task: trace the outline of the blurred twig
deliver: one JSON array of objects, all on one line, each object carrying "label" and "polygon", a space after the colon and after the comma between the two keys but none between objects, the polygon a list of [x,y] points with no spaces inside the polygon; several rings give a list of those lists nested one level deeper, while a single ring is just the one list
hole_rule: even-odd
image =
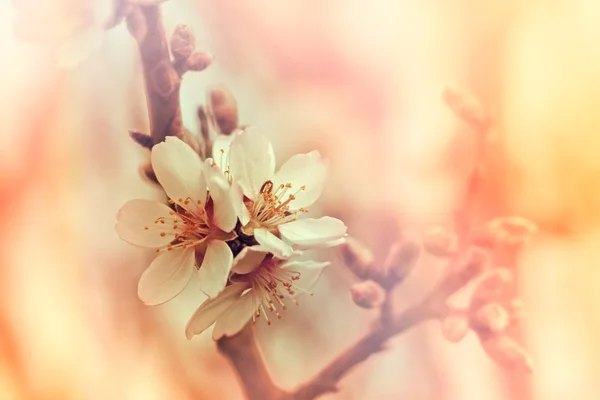
[{"label": "blurred twig", "polygon": [[168,43],[163,24],[161,12],[158,5],[134,6],[127,16],[127,23],[129,30],[138,43],[143,69],[145,83],[147,103],[150,122],[150,133],[154,145],[164,140],[166,136],[180,136],[182,132],[182,122],[180,109],[179,94],[181,77],[177,72],[170,58]]}]

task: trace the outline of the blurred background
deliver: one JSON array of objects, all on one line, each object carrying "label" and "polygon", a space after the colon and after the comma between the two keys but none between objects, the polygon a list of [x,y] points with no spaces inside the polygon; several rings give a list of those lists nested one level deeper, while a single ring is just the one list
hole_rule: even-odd
[{"label": "blurred background", "polygon": [[[520,339],[535,358],[535,374],[526,376],[500,370],[484,354],[474,334],[456,345],[442,339],[438,322],[429,322],[393,340],[389,350],[368,360],[351,373],[331,399],[499,400],[504,399],[592,400],[600,397],[600,294],[600,136],[600,46],[600,4],[595,0],[372,0],[253,0],[169,0],[162,6],[167,33],[183,22],[196,32],[197,47],[214,55],[215,62],[207,71],[185,75],[181,92],[183,119],[188,128],[197,132],[196,109],[211,84],[226,84],[236,96],[242,122],[261,127],[273,142],[279,165],[291,155],[316,149],[330,159],[331,173],[323,198],[311,212],[343,218],[351,235],[369,244],[381,260],[400,232],[446,222],[461,197],[473,159],[473,132],[444,106],[440,92],[449,81],[471,89],[490,110],[501,132],[489,150],[486,181],[476,205],[478,218],[518,214],[537,222],[541,232],[521,256],[516,269],[527,313]],[[207,332],[189,341],[184,336],[185,322],[204,297],[193,284],[177,299],[156,308],[144,307],[136,297],[137,280],[154,255],[121,242],[114,231],[115,212],[130,198],[160,198],[160,191],[141,180],[137,168],[149,156],[130,140],[127,130],[149,131],[138,50],[123,23],[104,33],[80,55],[62,54],[61,45],[75,34],[101,25],[113,12],[113,0],[0,0],[0,238],[0,399],[242,399],[235,376]],[[354,279],[330,249],[315,256],[333,262],[309,299],[272,327],[257,325],[259,343],[276,382],[286,389],[303,382],[368,328],[375,315],[352,304],[348,290]],[[443,265],[425,258],[394,300],[399,310],[422,296],[440,274]]]}]

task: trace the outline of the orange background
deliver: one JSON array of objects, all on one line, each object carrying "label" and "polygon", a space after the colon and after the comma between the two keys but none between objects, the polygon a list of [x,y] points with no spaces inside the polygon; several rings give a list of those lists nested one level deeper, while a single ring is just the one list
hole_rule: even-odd
[{"label": "orange background", "polygon": [[[350,234],[370,244],[381,259],[401,228],[415,231],[429,224],[444,222],[460,196],[471,162],[473,133],[444,106],[440,94],[446,82],[457,82],[477,94],[492,112],[500,130],[499,140],[490,147],[487,181],[477,205],[480,218],[518,213],[536,222],[542,231],[520,258],[517,271],[527,313],[521,338],[536,360],[536,372],[528,377],[501,371],[487,359],[473,335],[456,345],[442,339],[438,323],[428,323],[393,341],[391,349],[359,366],[331,399],[498,399],[591,400],[600,397],[600,306],[598,261],[600,257],[600,112],[600,4],[595,0],[422,1],[260,0],[170,0],[163,7],[167,32],[184,22],[196,32],[198,47],[213,54],[215,62],[206,72],[185,75],[181,93],[184,124],[196,131],[195,111],[210,84],[225,83],[238,98],[242,122],[262,127],[274,144],[279,166],[290,155],[318,148],[330,160],[331,177],[322,200],[312,212],[340,217],[348,224]],[[113,229],[115,212],[128,198],[158,198],[160,192],[141,181],[136,168],[148,157],[128,138],[127,129],[148,130],[141,72],[135,43],[123,24],[105,33],[102,44],[77,66],[66,69],[58,66],[52,50],[74,31],[107,18],[111,1],[62,1],[0,0],[0,211],[0,397],[10,399],[241,399],[234,376],[207,333],[187,342],[182,327],[203,297],[194,286],[170,303],[154,308],[143,307],[136,297],[137,279],[153,255],[120,242]],[[335,260],[315,289],[316,295],[273,327],[258,326],[260,344],[277,383],[289,389],[305,380],[367,328],[374,316],[352,304],[347,291],[354,280],[331,250],[316,257]],[[402,308],[423,294],[439,274],[443,265],[426,258],[397,295],[397,308]]]}]

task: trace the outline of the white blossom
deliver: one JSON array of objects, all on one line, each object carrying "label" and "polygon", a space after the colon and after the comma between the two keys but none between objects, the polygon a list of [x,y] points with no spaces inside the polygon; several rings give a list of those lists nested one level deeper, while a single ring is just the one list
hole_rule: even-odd
[{"label": "white blossom", "polygon": [[311,218],[301,218],[303,214],[308,213],[307,207],[313,204],[321,195],[326,184],[327,164],[318,151],[292,156],[275,174],[275,157],[271,144],[265,136],[252,129],[247,129],[228,136],[219,136],[215,141],[213,149],[216,164],[221,166],[231,182],[235,207],[242,226],[242,233],[253,236],[260,245],[279,258],[288,258],[294,254],[294,250],[302,250],[334,246],[343,242],[346,235],[346,227],[342,221],[331,217]]},{"label": "white blossom", "polygon": [[290,304],[300,304],[296,298],[300,294],[308,293],[311,286],[316,282],[324,268],[330,264],[326,262],[322,262],[291,260],[281,260],[274,258],[261,246],[246,247],[236,258],[232,271],[232,284],[222,291],[220,295],[204,302],[195,312],[186,326],[186,337],[190,340],[193,336],[201,333],[214,324],[213,339],[217,340],[222,337],[236,335],[251,319],[254,324],[262,317],[270,326],[273,318],[281,319]]},{"label": "white blossom", "polygon": [[138,285],[138,295],[148,306],[166,302],[181,292],[189,282],[194,272],[197,259],[201,264],[198,272],[201,289],[208,295],[214,298],[227,284],[234,256],[225,241],[235,237],[234,229],[237,219],[229,194],[229,186],[220,173],[211,167],[210,161],[203,163],[199,157],[187,144],[175,137],[168,137],[165,141],[153,147],[151,157],[154,172],[169,198],[172,208],[160,202],[139,199],[129,201],[118,211],[116,231],[123,240],[136,246],[156,249],[159,254],[142,276]]}]

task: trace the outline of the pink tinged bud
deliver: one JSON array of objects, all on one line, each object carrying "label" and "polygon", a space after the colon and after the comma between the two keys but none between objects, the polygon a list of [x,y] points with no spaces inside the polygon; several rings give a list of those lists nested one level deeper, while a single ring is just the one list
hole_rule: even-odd
[{"label": "pink tinged bud", "polygon": [[186,25],[182,24],[177,26],[171,38],[170,46],[171,48],[171,52],[175,61],[180,61],[185,60],[191,56],[194,52],[195,48],[195,36],[191,29]]},{"label": "pink tinged bud", "polygon": [[483,304],[491,302],[499,302],[504,304],[512,299],[515,295],[514,278],[514,274],[510,270],[502,268],[490,270],[482,277],[475,290],[471,299],[471,309],[480,308]]},{"label": "pink tinged bud", "polygon": [[360,279],[369,279],[371,271],[373,270],[374,264],[374,255],[368,247],[359,241],[351,237],[347,237],[345,242],[338,246],[338,250],[346,266]]},{"label": "pink tinged bud", "polygon": [[442,321],[442,327],[441,325],[442,332],[445,338],[450,341],[455,343],[461,341],[468,333],[470,328],[469,324],[469,320],[466,313],[459,311],[455,311],[446,316]]},{"label": "pink tinged bud", "polygon": [[533,222],[521,217],[502,217],[489,221],[486,226],[489,235],[496,244],[520,245],[527,242],[537,231],[537,227]]},{"label": "pink tinged bud", "polygon": [[205,69],[210,65],[212,61],[212,57],[210,54],[198,52],[194,52],[185,62],[185,66],[186,70],[193,71],[201,71]]},{"label": "pink tinged bud", "polygon": [[497,333],[506,330],[510,324],[511,320],[510,314],[503,306],[498,303],[489,303],[480,307],[475,313],[472,323],[475,330],[484,330],[493,333]]},{"label": "pink tinged bud", "polygon": [[216,127],[221,134],[229,135],[239,126],[237,102],[229,90],[223,87],[214,87],[209,90],[208,96],[209,110]]},{"label": "pink tinged bud", "polygon": [[352,299],[358,306],[365,308],[373,308],[381,306],[385,300],[386,296],[386,292],[380,285],[373,281],[368,280],[366,281],[360,282],[353,285],[350,290]]},{"label": "pink tinged bud", "polygon": [[459,266],[459,271],[457,274],[457,278],[465,283],[476,277],[481,274],[485,270],[488,258],[487,252],[477,247],[472,247],[468,252],[466,257]]},{"label": "pink tinged bud", "polygon": [[465,89],[452,85],[448,85],[443,91],[442,97],[446,104],[458,118],[469,124],[473,125],[478,128],[486,128],[489,123],[489,119],[487,111],[479,99]]},{"label": "pink tinged bud", "polygon": [[512,369],[517,371],[530,373],[533,372],[533,360],[523,347],[507,335],[493,335],[482,341],[482,346],[489,357],[499,365],[505,368]]},{"label": "pink tinged bud", "polygon": [[386,286],[391,287],[402,281],[410,274],[417,263],[421,252],[419,245],[413,241],[407,240],[392,247],[384,263],[384,269],[387,273],[385,284]]},{"label": "pink tinged bud", "polygon": [[423,237],[423,245],[425,250],[431,254],[440,257],[447,257],[453,255],[456,251],[457,240],[455,235],[451,232],[441,227],[435,227],[426,233]]}]

